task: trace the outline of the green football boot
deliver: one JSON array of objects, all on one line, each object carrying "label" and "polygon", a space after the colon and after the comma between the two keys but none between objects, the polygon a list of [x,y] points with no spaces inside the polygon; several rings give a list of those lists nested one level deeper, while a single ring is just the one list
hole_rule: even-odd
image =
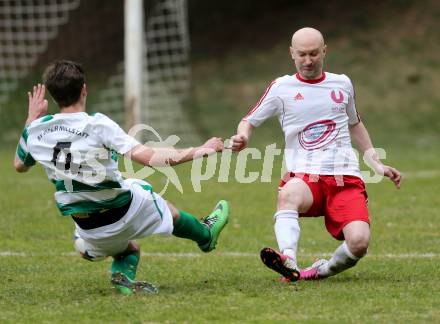
[{"label": "green football boot", "polygon": [[116,289],[122,294],[126,295],[139,294],[157,294],[158,290],[155,286],[147,282],[141,281],[136,281],[132,280],[125,275],[121,272],[116,272],[111,274],[111,282]]},{"label": "green football boot", "polygon": [[215,249],[219,236],[221,232],[228,222],[229,212],[229,203],[224,200],[220,200],[217,204],[212,213],[201,220],[202,224],[206,226],[210,231],[211,237],[210,241],[203,245],[199,245],[199,248],[204,252],[209,252]]}]

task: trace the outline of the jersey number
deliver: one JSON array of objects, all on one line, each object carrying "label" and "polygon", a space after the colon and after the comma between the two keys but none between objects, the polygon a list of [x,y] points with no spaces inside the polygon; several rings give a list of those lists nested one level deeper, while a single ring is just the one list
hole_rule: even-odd
[{"label": "jersey number", "polygon": [[60,165],[60,161],[59,163],[58,158],[62,150],[65,153],[66,157],[65,156],[64,170],[69,170],[71,167],[72,158],[72,154],[70,152],[71,142],[57,142],[53,149],[53,156],[51,162],[57,167],[61,166]]}]

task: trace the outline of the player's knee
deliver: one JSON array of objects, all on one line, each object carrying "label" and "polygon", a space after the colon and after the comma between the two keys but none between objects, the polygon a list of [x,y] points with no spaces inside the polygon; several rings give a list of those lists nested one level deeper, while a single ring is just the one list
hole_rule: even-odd
[{"label": "player's knee", "polygon": [[83,239],[81,238],[75,238],[74,243],[74,247],[75,249],[83,259],[90,261],[93,261],[89,256],[85,248],[85,243]]},{"label": "player's knee", "polygon": [[293,178],[287,182],[279,192],[278,199],[278,210],[284,210],[282,209],[291,210],[296,210],[300,212],[306,212],[310,207],[313,203],[313,196],[308,186],[302,179],[297,178]]},{"label": "player's knee", "polygon": [[358,233],[351,235],[346,241],[348,247],[351,253],[357,257],[362,257],[366,255],[368,250],[369,242],[369,234],[365,233]]},{"label": "player's knee", "polygon": [[137,242],[133,241],[129,241],[129,244],[127,249],[127,253],[135,253],[140,252],[140,246]]},{"label": "player's knee", "polygon": [[291,186],[284,186],[280,191],[278,195],[278,209],[289,209],[298,210],[303,201],[303,198],[301,193],[299,190],[295,190],[295,187]]},{"label": "player's knee", "polygon": [[174,225],[180,216],[180,213],[178,209],[172,205],[169,201],[166,201],[168,207],[171,213],[173,220]]},{"label": "player's knee", "polygon": [[82,258],[88,261],[100,261],[106,258],[105,257],[105,256],[100,257],[96,257],[89,254],[85,247],[85,242],[82,238],[78,237],[75,237],[74,242],[74,246],[75,250],[79,253]]}]

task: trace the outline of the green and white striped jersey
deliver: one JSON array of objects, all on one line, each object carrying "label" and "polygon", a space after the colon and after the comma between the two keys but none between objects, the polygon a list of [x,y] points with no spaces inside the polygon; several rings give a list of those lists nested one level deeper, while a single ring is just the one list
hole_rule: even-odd
[{"label": "green and white striped jersey", "polygon": [[54,184],[56,189],[55,196],[57,206],[63,215],[68,215],[80,213],[90,213],[123,206],[131,200],[131,193],[118,170],[117,153],[124,154],[140,143],[127,134],[113,121],[103,114],[88,115],[85,111],[77,113],[63,113],[45,116],[33,122],[24,129],[17,148],[17,156],[27,166],[31,166],[38,162],[44,167],[50,181]]}]

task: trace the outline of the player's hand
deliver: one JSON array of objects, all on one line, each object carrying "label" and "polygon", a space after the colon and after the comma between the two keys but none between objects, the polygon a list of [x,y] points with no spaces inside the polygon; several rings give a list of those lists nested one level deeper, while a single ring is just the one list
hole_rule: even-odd
[{"label": "player's hand", "polygon": [[399,171],[396,169],[392,167],[385,165],[381,163],[376,163],[373,165],[375,172],[376,172],[387,177],[395,184],[396,188],[400,188],[401,175]]},{"label": "player's hand", "polygon": [[400,187],[401,180],[401,176],[400,172],[396,169],[392,167],[385,165],[383,165],[383,172],[384,176],[388,177],[395,185],[398,190]]},{"label": "player's hand", "polygon": [[219,152],[223,151],[224,147],[223,139],[218,137],[212,137],[201,146],[204,148],[214,150],[215,152]]},{"label": "player's hand", "polygon": [[45,98],[45,86],[40,84],[33,86],[33,91],[28,93],[29,104],[28,109],[28,118],[26,124],[28,124],[37,119],[43,116],[47,113],[48,106],[48,102]]},{"label": "player's hand", "polygon": [[231,151],[237,152],[242,150],[247,147],[248,142],[248,138],[243,134],[237,134],[233,136],[232,136],[230,140],[230,146],[229,148],[233,150]]}]

